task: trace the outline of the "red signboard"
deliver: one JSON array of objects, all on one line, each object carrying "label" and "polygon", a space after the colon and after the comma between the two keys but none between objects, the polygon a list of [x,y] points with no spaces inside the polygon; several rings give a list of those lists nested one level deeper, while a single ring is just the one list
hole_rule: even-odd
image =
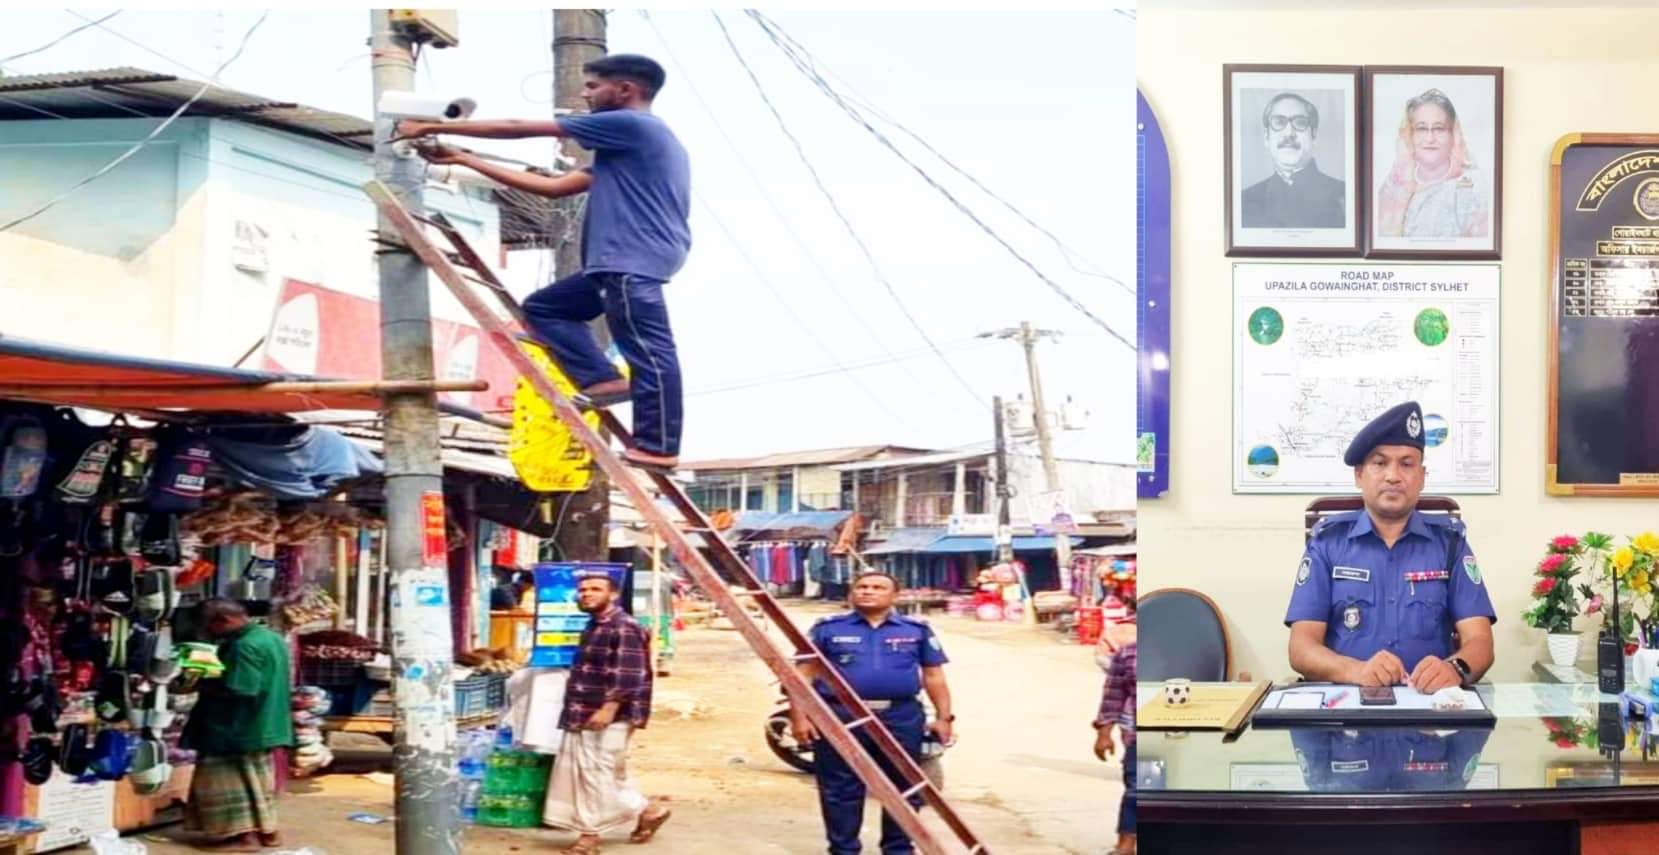
[{"label": "red signboard", "polygon": [[[259,365],[260,369],[341,379],[381,380],[380,315],[378,302],[289,278],[283,282]],[[486,411],[511,411],[517,373],[474,325],[437,319],[433,320],[434,378],[448,380],[483,379],[489,383],[488,391],[444,393],[441,398],[453,404]]]},{"label": "red signboard", "polygon": [[447,535],[444,502],[442,493],[437,491],[429,491],[422,494],[422,548],[423,566],[430,568],[438,568],[447,567]]}]

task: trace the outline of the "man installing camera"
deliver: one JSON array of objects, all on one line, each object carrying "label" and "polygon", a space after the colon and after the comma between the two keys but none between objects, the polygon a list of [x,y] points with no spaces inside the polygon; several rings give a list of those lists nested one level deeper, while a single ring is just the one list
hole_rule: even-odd
[{"label": "man installing camera", "polygon": [[[1497,619],[1461,522],[1419,512],[1416,507],[1425,482],[1423,420],[1420,406],[1412,401],[1390,409],[1361,429],[1345,452],[1344,463],[1352,467],[1365,509],[1328,517],[1315,526],[1299,567],[1285,623],[1291,628],[1289,654],[1292,667],[1306,679],[1372,686],[1407,685],[1425,694],[1479,680],[1494,662],[1492,625]],[[1454,626],[1460,646],[1453,647]]]},{"label": "man installing camera", "polygon": [[[689,227],[690,187],[688,154],[664,121],[651,112],[651,104],[667,76],[659,64],[643,55],[612,55],[586,64],[584,98],[593,112],[550,120],[405,121],[398,124],[398,139],[419,139],[441,133],[495,139],[566,136],[595,153],[593,167],[554,177],[513,170],[452,147],[426,143],[417,149],[429,163],[463,165],[507,186],[552,199],[588,193],[583,232],[583,270],[536,291],[523,303],[533,336],[551,348],[559,364],[593,406],[602,407],[632,400],[634,448],[624,454],[630,463],[648,468],[671,469],[677,464],[683,417],[681,375],[662,287],[684,264],[691,242]],[[631,369],[631,382],[623,378],[597,345],[586,324],[603,314],[616,344]]]}]

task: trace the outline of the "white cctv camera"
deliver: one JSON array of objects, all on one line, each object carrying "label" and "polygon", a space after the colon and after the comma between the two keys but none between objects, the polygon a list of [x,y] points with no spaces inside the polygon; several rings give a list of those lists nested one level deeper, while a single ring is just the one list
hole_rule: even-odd
[{"label": "white cctv camera", "polygon": [[377,109],[382,114],[395,119],[411,119],[431,121],[456,121],[468,118],[475,110],[477,105],[474,99],[465,97],[449,98],[426,95],[408,91],[392,90],[383,93]]}]

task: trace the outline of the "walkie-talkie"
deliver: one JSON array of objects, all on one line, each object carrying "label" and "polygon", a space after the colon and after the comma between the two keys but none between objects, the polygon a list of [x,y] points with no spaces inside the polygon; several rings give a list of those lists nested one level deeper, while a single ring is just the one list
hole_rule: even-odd
[{"label": "walkie-talkie", "polygon": [[1624,665],[1624,646],[1620,637],[1620,620],[1618,590],[1618,581],[1615,575],[1613,587],[1613,602],[1610,622],[1598,639],[1597,654],[1598,688],[1600,692],[1608,694],[1618,694],[1623,692],[1625,684]]}]

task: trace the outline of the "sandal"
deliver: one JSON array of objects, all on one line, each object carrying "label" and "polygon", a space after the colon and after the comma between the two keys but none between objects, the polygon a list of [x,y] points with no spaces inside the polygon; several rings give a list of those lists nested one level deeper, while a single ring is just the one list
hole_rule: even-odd
[{"label": "sandal", "polygon": [[583,836],[567,847],[558,851],[559,855],[598,855],[601,851],[599,839]]},{"label": "sandal", "polygon": [[653,817],[642,815],[635,829],[629,837],[629,842],[635,844],[642,844],[651,840],[656,832],[665,824],[672,815],[672,811],[664,806],[659,814]]}]

